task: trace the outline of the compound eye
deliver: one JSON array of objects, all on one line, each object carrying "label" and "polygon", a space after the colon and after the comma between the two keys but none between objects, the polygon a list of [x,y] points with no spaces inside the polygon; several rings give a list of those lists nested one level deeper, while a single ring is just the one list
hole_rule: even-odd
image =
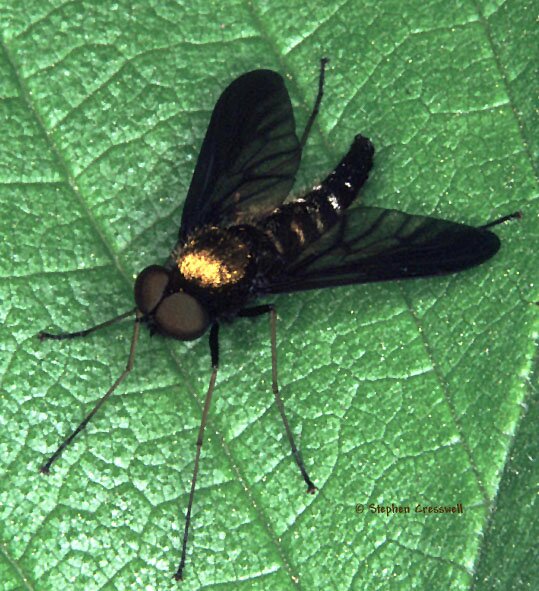
[{"label": "compound eye", "polygon": [[151,265],[143,270],[138,276],[135,282],[134,290],[137,307],[143,314],[148,314],[154,310],[163,297],[164,293],[169,281],[169,273],[165,268],[158,265]]},{"label": "compound eye", "polygon": [[155,321],[160,329],[168,335],[181,340],[193,340],[199,338],[206,330],[210,324],[210,320],[207,312],[197,300],[191,296],[183,292],[179,292],[168,296],[160,303],[154,315]]}]

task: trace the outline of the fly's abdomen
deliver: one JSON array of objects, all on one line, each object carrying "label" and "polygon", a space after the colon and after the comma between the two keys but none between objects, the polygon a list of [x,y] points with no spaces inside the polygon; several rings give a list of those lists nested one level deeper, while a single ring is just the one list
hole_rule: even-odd
[{"label": "fly's abdomen", "polygon": [[321,184],[316,186],[304,196],[275,210],[271,215],[257,223],[257,227],[268,237],[279,254],[286,259],[293,258],[310,244],[317,240],[337,222],[342,214],[354,200],[359,190],[366,181],[373,162],[374,146],[367,138],[357,134],[350,149],[338,165]]}]

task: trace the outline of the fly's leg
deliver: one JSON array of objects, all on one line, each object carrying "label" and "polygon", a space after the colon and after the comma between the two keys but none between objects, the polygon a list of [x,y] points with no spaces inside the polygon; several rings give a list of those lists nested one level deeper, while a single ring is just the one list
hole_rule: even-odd
[{"label": "fly's leg", "polygon": [[319,111],[324,91],[325,69],[329,59],[325,57],[320,60],[320,70],[318,91],[312,111],[308,120],[300,141],[301,150],[305,145],[313,124]]},{"label": "fly's leg", "polygon": [[203,442],[204,431],[206,426],[208,414],[215,385],[218,370],[219,358],[219,350],[218,339],[219,325],[216,321],[211,328],[209,340],[212,364],[212,371],[203,409],[202,417],[197,439],[195,461],[190,493],[186,515],[180,563],[174,577],[178,581],[183,580],[183,571],[185,566],[189,528],[199,466],[200,455]]},{"label": "fly's leg", "polygon": [[522,219],[522,212],[518,211],[511,214],[504,216],[486,224],[478,227],[481,229],[487,229],[492,227],[514,219]]},{"label": "fly's leg", "polygon": [[[135,321],[129,356],[125,369],[109,389],[95,405],[78,426],[60,445],[48,461],[41,466],[40,471],[45,474],[49,474],[51,465],[56,461],[79,433],[83,430],[100,408],[108,399],[125,378],[131,370],[134,364],[135,354],[140,328],[140,314],[137,310]],[[112,320],[87,330],[76,333],[62,333],[59,335],[48,336],[43,338],[73,338],[76,336],[83,336],[94,330],[101,328],[126,317],[126,313]],[[44,335],[49,333],[40,333]]]},{"label": "fly's leg", "polygon": [[136,313],[136,309],[132,309],[120,315],[90,328],[74,332],[66,332],[56,333],[56,334],[43,331],[39,332],[37,336],[41,341],[49,339],[54,340],[61,340],[77,338],[86,336],[98,330],[105,328],[122,320]]},{"label": "fly's leg", "polygon": [[314,494],[317,489],[310,478],[305,467],[303,460],[295,442],[293,434],[286,416],[284,405],[280,395],[278,386],[277,363],[276,330],[276,323],[277,317],[274,305],[262,305],[245,309],[240,312],[238,316],[247,317],[256,317],[265,314],[269,314],[270,320],[271,345],[272,357],[272,388],[276,403],[283,422],[293,455],[304,480],[307,485],[307,493]]}]

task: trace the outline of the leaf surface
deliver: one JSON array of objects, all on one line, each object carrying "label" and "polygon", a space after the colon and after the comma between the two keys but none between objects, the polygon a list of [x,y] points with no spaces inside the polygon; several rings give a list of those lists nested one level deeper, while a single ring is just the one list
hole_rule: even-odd
[{"label": "leaf surface", "polygon": [[[126,363],[132,327],[127,322],[78,341],[41,343],[34,337],[39,330],[74,330],[97,323],[133,307],[132,282],[142,267],[165,259],[177,233],[184,199],[213,105],[224,87],[238,75],[256,68],[271,68],[285,75],[301,131],[316,93],[319,57],[331,57],[322,109],[304,155],[297,191],[324,177],[360,131],[377,146],[374,172],[361,197],[368,204],[478,224],[521,209],[523,221],[498,227],[503,249],[492,261],[468,272],[443,278],[343,288],[275,297],[280,319],[278,337],[281,392],[305,461],[320,492],[306,495],[273,402],[268,322],[240,319],[221,330],[221,367],[205,439],[190,540],[184,589],[452,589],[508,589],[515,580],[532,589],[537,521],[537,394],[532,385],[537,327],[537,138],[536,29],[532,2],[289,2],[49,2],[0,2],[0,83],[1,289],[0,576],[5,589],[173,589],[203,399],[210,373],[207,340],[183,344],[141,334],[134,372],[45,479],[37,468],[118,376]],[[463,505],[464,515],[415,513],[416,505]],[[371,514],[368,504],[410,506],[411,514]]]}]

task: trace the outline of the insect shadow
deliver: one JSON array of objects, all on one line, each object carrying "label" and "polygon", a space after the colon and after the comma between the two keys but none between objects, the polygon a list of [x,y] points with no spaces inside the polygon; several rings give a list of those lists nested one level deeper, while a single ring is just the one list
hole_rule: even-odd
[{"label": "insect shadow", "polygon": [[278,388],[276,338],[276,310],[274,304],[250,305],[259,296],[369,282],[439,275],[464,270],[489,260],[500,248],[500,240],[489,228],[521,215],[515,212],[479,227],[364,205],[349,209],[373,166],[374,147],[368,138],[357,134],[345,156],[323,181],[301,197],[285,203],[294,182],[304,147],[322,101],[327,58],[321,60],[318,91],[310,117],[300,138],[296,134],[291,102],[282,77],[272,70],[254,70],[239,77],[224,90],[213,111],[184,205],[177,242],[164,265],[150,265],[138,275],[134,287],[135,308],[85,330],[58,333],[40,332],[38,338],[59,340],[83,337],[134,315],[134,327],[126,368],[87,415],[41,467],[41,473],[48,474],[51,467],[132,370],[141,323],[153,333],[183,341],[198,339],[209,330],[211,373],[197,438],[193,474],[186,513],[180,562],[174,577],[183,580],[190,523],[205,429],[219,367],[219,324],[241,317],[269,316],[272,366],[272,390],[296,464],[311,494],[317,491],[296,444]]}]

